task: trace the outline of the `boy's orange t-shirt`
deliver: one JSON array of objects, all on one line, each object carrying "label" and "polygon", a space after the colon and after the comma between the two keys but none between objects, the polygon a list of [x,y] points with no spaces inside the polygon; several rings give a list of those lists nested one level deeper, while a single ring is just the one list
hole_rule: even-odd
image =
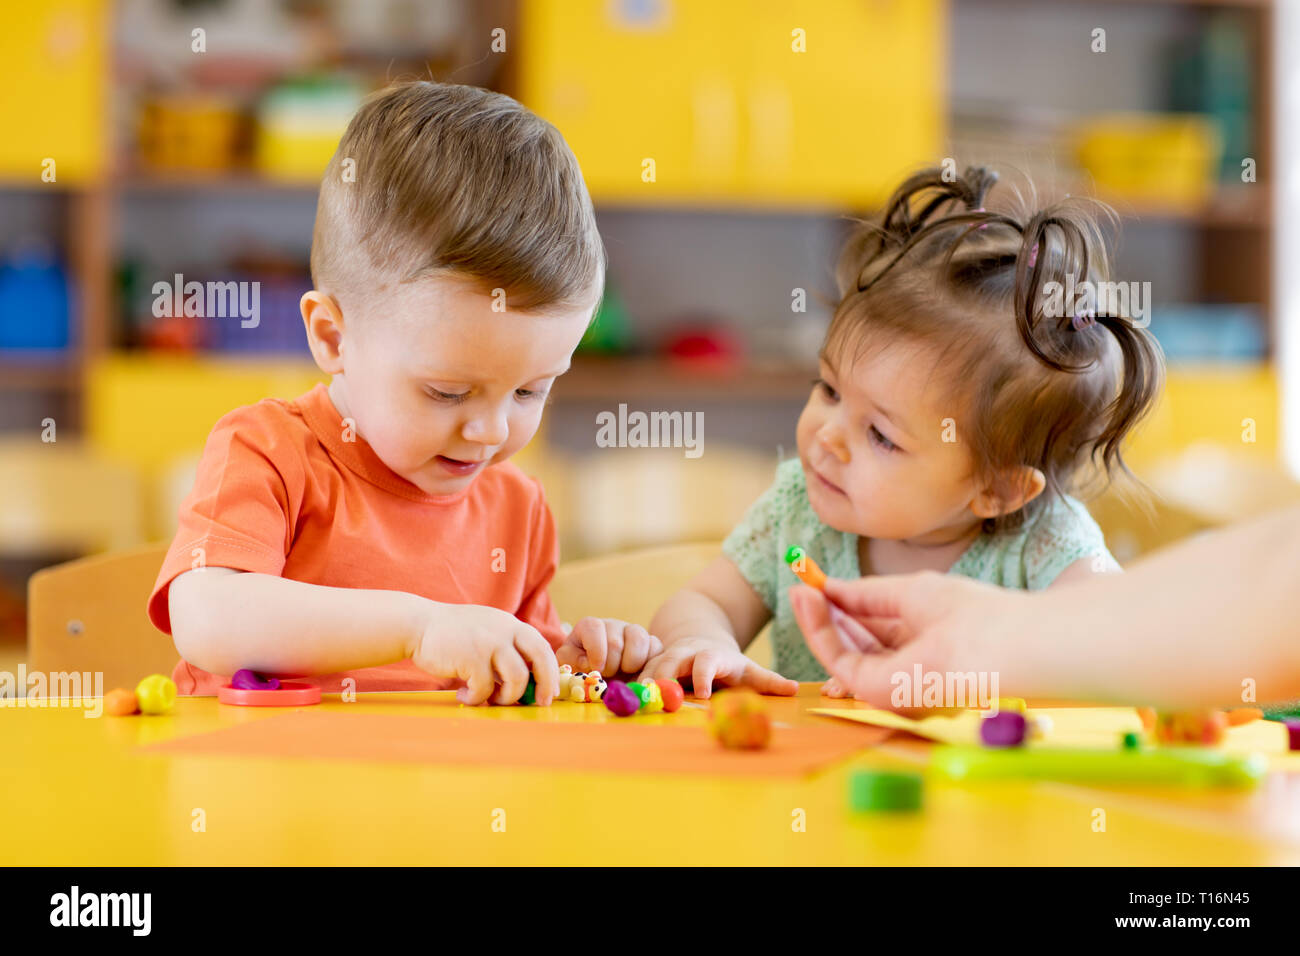
[{"label": "boy's orange t-shirt", "polygon": [[[179,527],[148,600],[148,616],[163,633],[172,634],[167,595],[173,579],[196,565],[195,549],[202,548],[202,565],[269,574],[324,586],[408,591],[439,602],[487,605],[508,611],[537,629],[557,648],[563,639],[562,625],[546,591],[559,559],[555,526],[540,484],[508,461],[487,467],[463,492],[432,497],[388,468],[360,436],[345,442],[345,426],[323,383],[293,401],[270,399],[234,410],[217,422],[206,443],[193,488],[179,509]],[[295,680],[320,686],[327,692],[341,691],[343,678],[354,677],[356,691],[442,689],[451,686],[408,661]],[[180,660],[172,673],[181,694],[213,695],[230,675],[214,675]]]}]

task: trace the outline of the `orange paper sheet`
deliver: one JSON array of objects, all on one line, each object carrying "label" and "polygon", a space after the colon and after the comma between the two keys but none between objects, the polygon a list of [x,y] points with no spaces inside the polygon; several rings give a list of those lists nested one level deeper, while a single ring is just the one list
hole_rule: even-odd
[{"label": "orange paper sheet", "polygon": [[240,755],[254,757],[334,759],[542,769],[696,773],[725,776],[803,776],[882,740],[891,733],[887,729],[827,724],[773,728],[771,745],[763,751],[725,751],[697,724],[678,727],[638,724],[635,720],[600,722],[534,722],[300,711],[140,748],[147,753]]}]

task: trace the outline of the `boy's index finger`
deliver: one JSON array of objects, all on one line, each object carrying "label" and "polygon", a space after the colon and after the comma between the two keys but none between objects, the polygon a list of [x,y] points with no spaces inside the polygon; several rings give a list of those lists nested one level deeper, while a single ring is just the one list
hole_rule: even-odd
[{"label": "boy's index finger", "polygon": [[603,672],[607,663],[608,651],[608,642],[605,624],[603,620],[589,616],[580,620],[574,630],[578,633],[580,643],[586,653],[589,668]]},{"label": "boy's index finger", "polygon": [[536,681],[536,695],[539,699],[554,700],[559,691],[559,666],[555,651],[547,640],[533,627],[525,625],[517,630],[513,644],[516,650],[525,660]]}]

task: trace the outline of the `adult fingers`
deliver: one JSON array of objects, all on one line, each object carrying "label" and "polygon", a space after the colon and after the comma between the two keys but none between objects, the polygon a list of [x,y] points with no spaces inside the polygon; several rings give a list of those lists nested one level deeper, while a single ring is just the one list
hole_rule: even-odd
[{"label": "adult fingers", "polygon": [[894,618],[905,617],[914,612],[913,594],[918,588],[926,586],[926,581],[931,577],[944,577],[921,572],[916,574],[872,576],[855,580],[828,579],[825,585],[825,594],[845,611],[860,619],[873,617]]}]

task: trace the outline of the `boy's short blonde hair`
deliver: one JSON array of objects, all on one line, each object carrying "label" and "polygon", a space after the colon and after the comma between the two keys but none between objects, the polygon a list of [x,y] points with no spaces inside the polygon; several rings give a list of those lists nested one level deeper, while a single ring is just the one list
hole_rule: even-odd
[{"label": "boy's short blonde hair", "polygon": [[590,199],[577,162],[558,130],[508,96],[474,87],[413,81],[390,86],[369,96],[351,121],[322,179],[309,263],[315,288],[332,294],[345,310],[374,290],[435,274],[462,275],[487,291],[504,289],[507,309],[532,310],[595,304],[603,290],[605,255]]}]

